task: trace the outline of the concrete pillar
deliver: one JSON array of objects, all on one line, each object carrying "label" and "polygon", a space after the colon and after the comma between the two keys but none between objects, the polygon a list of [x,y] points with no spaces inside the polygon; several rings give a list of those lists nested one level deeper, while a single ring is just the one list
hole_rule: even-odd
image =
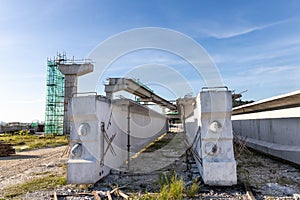
[{"label": "concrete pillar", "polygon": [[87,63],[81,64],[74,63],[68,64],[70,63],[66,64],[58,64],[58,67],[61,72],[65,75],[65,85],[64,106],[64,112],[63,133],[66,134],[70,134],[70,122],[68,112],[68,105],[69,101],[72,97],[73,94],[77,93],[77,86],[78,76],[80,76],[84,75],[93,71],[93,66],[91,63]]}]

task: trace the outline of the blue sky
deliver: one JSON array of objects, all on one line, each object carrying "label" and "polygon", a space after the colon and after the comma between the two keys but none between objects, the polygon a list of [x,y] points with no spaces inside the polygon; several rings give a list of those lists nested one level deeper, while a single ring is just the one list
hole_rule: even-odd
[{"label": "blue sky", "polygon": [[[87,57],[92,50],[100,43],[112,35],[134,28],[149,27],[159,27],[173,29],[189,36],[203,46],[216,64],[226,85],[237,92],[248,90],[244,95],[244,99],[250,99],[257,100],[300,89],[299,79],[300,75],[300,2],[296,0],[232,1],[144,1],[134,0],[128,1],[74,0],[54,0],[50,1],[32,0],[1,0],[0,7],[0,53],[1,67],[0,80],[1,95],[0,102],[0,121],[17,121],[30,122],[35,119],[44,120],[46,85],[45,87],[47,57],[54,57],[58,51],[66,51],[68,56],[79,58]],[[172,66],[174,65],[181,69],[189,69],[188,65],[171,55],[165,53],[146,51],[134,56],[142,61],[134,62],[129,57],[121,59],[112,65],[117,68],[122,67],[135,66],[154,62]],[[193,85],[195,92],[200,89],[202,82],[186,72],[186,77],[197,83]],[[114,70],[114,75],[119,76],[118,71]],[[179,62],[172,64],[174,60]],[[145,62],[144,58],[149,58]]]}]

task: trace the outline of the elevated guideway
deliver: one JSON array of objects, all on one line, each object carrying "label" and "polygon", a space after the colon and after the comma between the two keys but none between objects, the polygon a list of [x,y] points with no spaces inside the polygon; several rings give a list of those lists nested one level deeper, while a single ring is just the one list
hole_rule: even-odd
[{"label": "elevated guideway", "polygon": [[233,131],[245,138],[248,146],[263,152],[295,163],[300,164],[300,91],[296,91],[286,94],[277,96],[234,108],[232,112],[233,116],[232,117]]},{"label": "elevated guideway", "polygon": [[278,110],[286,108],[289,108],[300,107],[300,90],[282,95],[277,96],[265,99],[255,102],[241,106],[234,108],[232,114],[235,115],[239,114],[252,113],[265,111]]},{"label": "elevated guideway", "polygon": [[106,96],[109,98],[112,98],[112,94],[119,91],[123,90],[130,93],[140,97],[140,101],[143,102],[152,102],[159,105],[163,107],[165,107],[171,110],[177,110],[177,106],[169,101],[161,97],[156,94],[150,89],[145,86],[145,85],[138,82],[132,79],[126,78],[108,78],[108,83],[105,87]]}]

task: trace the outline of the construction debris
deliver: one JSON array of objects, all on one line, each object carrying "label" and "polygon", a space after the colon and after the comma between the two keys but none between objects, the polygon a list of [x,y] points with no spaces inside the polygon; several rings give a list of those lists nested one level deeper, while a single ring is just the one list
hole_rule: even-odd
[{"label": "construction debris", "polygon": [[[53,195],[51,196],[55,199],[53,200],[66,199],[69,197],[83,197],[92,196],[97,200],[106,199],[111,200],[115,199],[113,197],[120,197],[126,200],[128,200],[130,196],[121,191],[119,187],[117,187],[110,191],[92,191],[91,193],[87,192],[78,193],[66,194],[59,194],[55,191]],[[121,198],[117,198],[119,199]]]},{"label": "construction debris", "polygon": [[3,157],[8,156],[12,154],[15,154],[15,150],[12,146],[12,145],[3,141],[0,141],[0,157]]}]

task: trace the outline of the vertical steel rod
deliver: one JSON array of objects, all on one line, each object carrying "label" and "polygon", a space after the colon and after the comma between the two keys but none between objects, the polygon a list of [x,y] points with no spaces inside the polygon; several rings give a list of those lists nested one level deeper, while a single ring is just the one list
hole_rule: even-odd
[{"label": "vertical steel rod", "polygon": [[128,122],[127,127],[127,152],[128,156],[127,154],[128,159],[127,162],[128,166],[126,167],[128,167],[128,171],[129,171],[130,163],[130,105],[128,105],[128,109],[127,124]]}]

